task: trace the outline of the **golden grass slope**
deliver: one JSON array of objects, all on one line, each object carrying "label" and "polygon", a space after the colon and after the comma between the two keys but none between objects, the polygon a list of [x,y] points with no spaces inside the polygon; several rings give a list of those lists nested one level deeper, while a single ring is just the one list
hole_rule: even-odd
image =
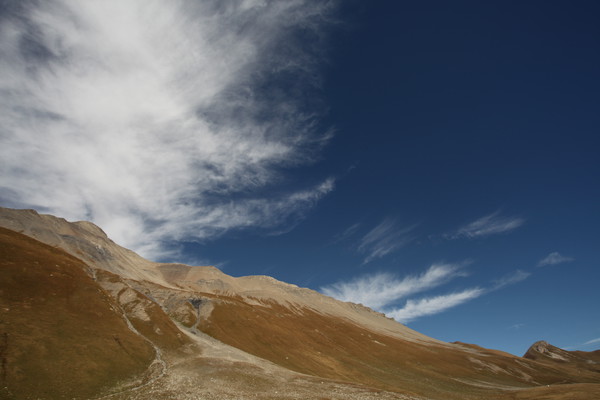
[{"label": "golden grass slope", "polygon": [[0,228],[0,399],[36,399],[89,398],[122,382],[143,374],[155,357],[155,352],[149,343],[129,329],[126,322],[115,310],[117,306],[113,300],[85,271],[90,269],[80,261],[59,249],[48,246],[16,232]]},{"label": "golden grass slope", "polygon": [[[557,367],[470,345],[423,343],[405,340],[357,325],[348,320],[323,315],[309,309],[286,307],[274,302],[266,302],[261,305],[246,303],[243,298],[221,297],[213,299],[214,308],[209,318],[200,324],[200,329],[221,341],[295,371],[315,376],[361,384],[369,387],[415,395],[433,399],[509,399],[523,389],[563,383],[600,383],[600,374],[592,370],[578,370],[567,366]],[[586,390],[600,387],[596,385],[589,385]]]}]

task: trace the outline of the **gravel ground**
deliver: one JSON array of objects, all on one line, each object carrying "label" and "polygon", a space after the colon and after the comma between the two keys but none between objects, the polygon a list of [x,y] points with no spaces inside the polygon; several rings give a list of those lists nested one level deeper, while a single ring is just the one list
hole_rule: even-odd
[{"label": "gravel ground", "polygon": [[428,400],[421,397],[382,391],[348,383],[333,381],[301,374],[294,372],[225,344],[203,333],[192,334],[184,330],[193,343],[176,355],[172,353],[164,355],[166,369],[161,377],[139,387],[115,394],[102,397],[96,400],[233,400],[246,399],[269,400],[281,399],[328,400]]},{"label": "gravel ground", "polygon": [[102,398],[108,400],[145,400],[149,399],[164,400],[202,400],[275,399],[362,400],[427,400],[422,398],[403,394],[375,390],[356,385],[326,380],[284,371],[265,370],[254,365],[240,362],[232,362],[220,359],[200,357],[196,356],[169,366],[165,375],[152,383],[143,387]]}]

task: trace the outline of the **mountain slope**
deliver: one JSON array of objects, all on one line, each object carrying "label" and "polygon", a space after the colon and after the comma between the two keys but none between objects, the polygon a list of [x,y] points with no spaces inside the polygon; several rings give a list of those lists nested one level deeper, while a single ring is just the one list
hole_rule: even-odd
[{"label": "mountain slope", "polygon": [[135,253],[116,244],[105,235],[104,231],[92,223],[86,221],[68,222],[62,218],[58,218],[51,215],[38,214],[35,210],[15,210],[0,207],[0,226],[22,233],[50,246],[58,247],[75,257],[80,259],[92,267],[108,271],[128,279],[155,281],[162,283],[152,262],[146,260]]},{"label": "mountain slope", "polygon": [[122,381],[141,376],[150,366],[155,357],[154,349],[146,340],[129,329],[126,321],[114,311],[117,306],[112,298],[85,273],[87,267],[79,260],[58,249],[50,247],[16,232],[0,228],[0,342],[1,369],[0,374],[0,397],[10,399],[88,397],[115,386]]},{"label": "mountain slope", "polygon": [[531,346],[524,355],[524,358],[538,361],[557,368],[571,368],[575,367],[580,371],[591,371],[596,373],[600,373],[600,350],[592,352],[574,351],[566,351],[550,344],[545,341],[538,341]]},{"label": "mountain slope", "polygon": [[400,339],[357,324],[350,320],[323,315],[310,309],[295,307],[286,307],[273,302],[254,303],[250,304],[239,298],[205,297],[199,308],[212,304],[210,316],[202,318],[198,325],[199,329],[226,343],[295,371],[321,377],[358,383],[371,387],[424,396],[437,399],[504,398],[517,389],[558,383],[591,382],[600,383],[600,375],[593,371],[576,371],[570,368],[560,369],[497,351],[480,348],[476,346],[442,344]]},{"label": "mountain slope", "polygon": [[[7,292],[22,291],[32,299],[46,299],[47,294],[32,283],[18,283],[19,274],[39,273],[35,263],[19,259],[30,253],[41,264],[56,265],[48,251],[58,252],[74,262],[87,293],[102,293],[111,311],[89,325],[107,326],[119,320],[141,347],[134,354],[145,361],[120,379],[130,387],[113,385],[113,399],[178,398],[226,399],[230,398],[401,399],[499,399],[568,398],[568,393],[577,393],[580,399],[594,399],[600,387],[600,372],[585,360],[595,360],[596,353],[568,352],[578,356],[561,364],[534,357],[523,358],[462,343],[446,343],[427,337],[361,305],[340,302],[316,292],[262,276],[233,278],[212,267],[193,267],[185,265],[153,263],[112,242],[101,229],[88,222],[73,223],[29,210],[0,209],[0,226],[20,231],[59,250],[28,239],[32,249],[13,247],[5,264],[13,280],[0,280],[0,301],[7,301]],[[86,389],[93,396],[81,393],[72,380],[44,378],[50,386],[70,388],[73,397],[90,398],[100,394],[106,386],[98,385]],[[32,326],[12,325],[12,336],[38,328],[39,321],[29,314],[27,321]],[[51,305],[56,319],[71,312],[63,301]],[[45,331],[51,342],[60,338],[61,332]],[[76,360],[87,355],[78,352],[63,356]],[[0,356],[6,358],[6,352],[0,340]],[[78,327],[69,325],[67,331],[81,332]],[[85,341],[85,333],[77,333],[77,340]],[[47,271],[36,278],[44,283]],[[48,393],[39,398],[61,398]],[[43,362],[33,362],[36,368],[43,368]],[[27,346],[20,344],[13,348],[23,350]]]},{"label": "mountain slope", "polygon": [[410,329],[372,310],[362,306],[338,301],[311,290],[282,282],[266,276],[231,277],[212,267],[193,267],[181,264],[168,264],[154,263],[143,258],[135,253],[116,244],[99,228],[93,224],[85,221],[71,222],[49,215],[38,214],[35,210],[15,210],[0,207],[0,226],[23,233],[44,243],[61,248],[70,254],[81,259],[95,269],[111,272],[124,279],[153,284],[158,288],[175,289],[185,291],[240,296],[247,299],[257,298],[276,301],[282,304],[295,304],[334,316],[353,320],[355,322],[407,340],[442,343]]}]

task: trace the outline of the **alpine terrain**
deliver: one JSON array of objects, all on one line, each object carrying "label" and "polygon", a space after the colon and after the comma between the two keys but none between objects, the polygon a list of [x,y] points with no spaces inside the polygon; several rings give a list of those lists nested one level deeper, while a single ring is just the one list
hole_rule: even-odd
[{"label": "alpine terrain", "polygon": [[266,276],[231,277],[214,267],[154,263],[112,242],[100,228],[89,222],[73,222],[34,211],[0,208],[0,399],[411,399],[415,400],[490,399],[600,399],[600,352],[564,351],[545,342],[536,342],[523,357],[464,343],[445,343],[419,333],[362,305],[341,302],[312,290],[281,282]]}]

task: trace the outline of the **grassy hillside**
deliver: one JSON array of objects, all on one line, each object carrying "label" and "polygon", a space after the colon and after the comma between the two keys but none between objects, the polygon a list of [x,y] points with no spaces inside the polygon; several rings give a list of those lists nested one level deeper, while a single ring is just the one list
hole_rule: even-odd
[{"label": "grassy hillside", "polygon": [[0,399],[58,399],[89,398],[118,383],[140,375],[147,369],[154,357],[154,350],[148,342],[130,330],[110,297],[86,272],[87,267],[79,260],[56,248],[48,246],[16,232],[0,228]]},{"label": "grassy hillside", "polygon": [[[528,360],[505,353],[468,345],[451,345],[445,346],[409,342],[370,331],[349,321],[320,314],[312,310],[286,307],[276,303],[248,304],[240,298],[229,297],[214,301],[215,306],[210,316],[200,327],[206,333],[226,343],[295,371],[326,378],[361,384],[380,389],[416,394],[437,399],[510,399],[520,389],[564,383],[588,382],[600,383],[600,375],[594,371],[574,368],[567,364],[558,366]],[[598,389],[599,385],[590,385],[580,390]]]}]

